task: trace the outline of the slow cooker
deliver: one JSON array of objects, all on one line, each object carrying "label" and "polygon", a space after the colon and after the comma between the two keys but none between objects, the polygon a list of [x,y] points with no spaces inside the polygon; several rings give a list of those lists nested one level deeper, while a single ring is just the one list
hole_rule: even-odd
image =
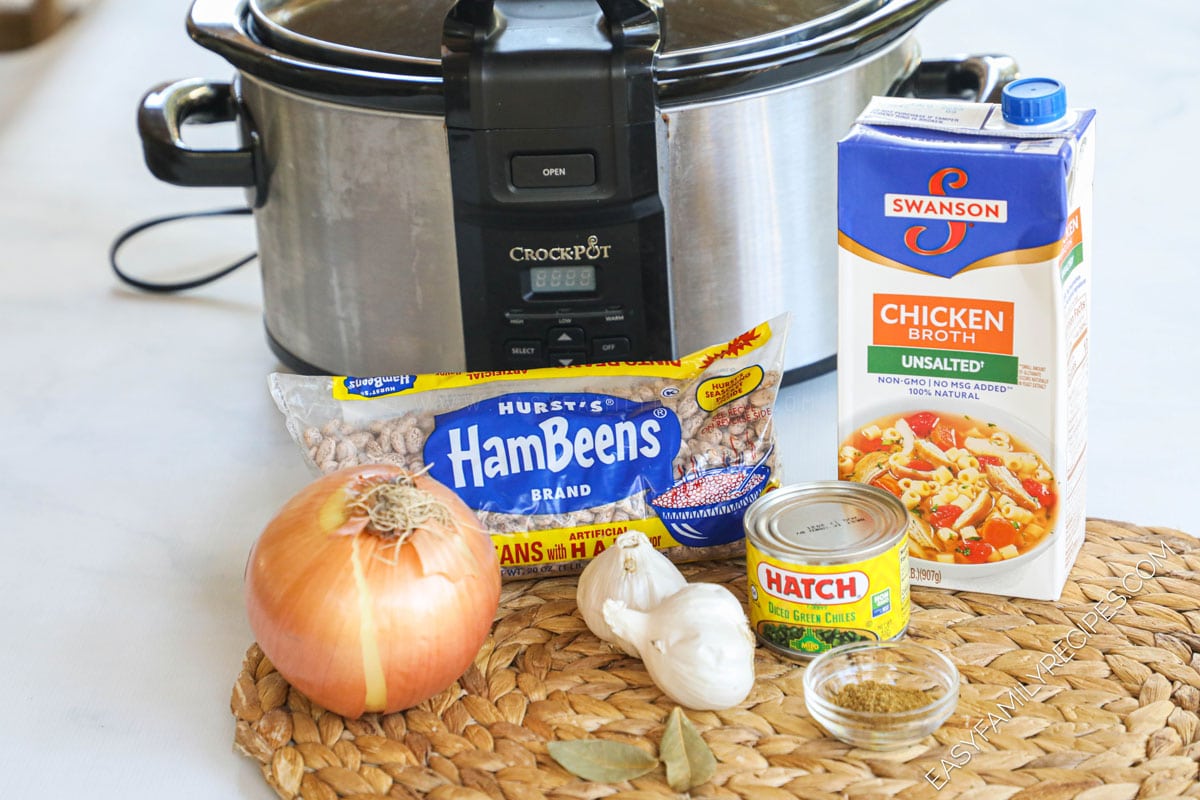
[{"label": "slow cooker", "polygon": [[[795,380],[833,368],[835,352],[836,264],[835,142],[873,95],[895,93],[987,99],[1016,73],[1010,58],[972,57],[921,63],[911,28],[940,0],[251,0],[195,0],[187,24],[193,40],[227,59],[237,70],[233,81],[184,80],[157,87],[143,99],[138,123],[148,165],[157,178],[185,186],[244,186],[256,221],[267,340],[283,362],[300,371],[356,375],[517,369],[604,361],[669,359],[717,342],[787,310],[793,316],[785,379]],[[237,121],[241,146],[227,150],[193,150],[182,140],[182,123]]]}]

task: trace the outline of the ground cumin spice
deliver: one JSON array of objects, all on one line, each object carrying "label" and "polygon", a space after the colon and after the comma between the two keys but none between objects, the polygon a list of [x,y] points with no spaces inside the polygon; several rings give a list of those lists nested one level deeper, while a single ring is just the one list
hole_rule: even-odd
[{"label": "ground cumin spice", "polygon": [[871,680],[867,680],[859,683],[851,683],[843,685],[830,693],[829,698],[835,704],[848,710],[872,713],[883,713],[909,711],[928,705],[932,700],[925,691],[900,687]]}]

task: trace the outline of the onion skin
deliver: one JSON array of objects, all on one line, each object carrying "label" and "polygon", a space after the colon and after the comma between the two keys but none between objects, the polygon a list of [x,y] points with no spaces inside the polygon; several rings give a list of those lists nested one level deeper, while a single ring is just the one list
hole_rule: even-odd
[{"label": "onion skin", "polygon": [[365,530],[367,520],[348,507],[366,488],[408,474],[390,464],[350,467],[318,478],[293,497],[270,522],[252,549],[245,576],[245,598],[250,625],[260,646],[282,676],[314,702],[345,717],[356,718],[367,712],[389,713],[409,708],[448,688],[473,662],[488,634],[499,603],[500,573],[494,547],[474,513],[450,490],[425,474],[415,477],[415,485],[445,505],[458,525],[458,531],[437,525],[416,529],[402,545]]}]

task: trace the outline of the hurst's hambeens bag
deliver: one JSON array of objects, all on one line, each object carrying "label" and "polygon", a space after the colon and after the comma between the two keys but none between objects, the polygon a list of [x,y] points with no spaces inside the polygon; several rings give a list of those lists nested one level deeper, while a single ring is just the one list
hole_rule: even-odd
[{"label": "hurst's hambeens bag", "polygon": [[[1083,540],[1085,524],[1086,407],[1094,149],[1094,111],[1065,111],[1065,98],[1055,98],[1062,116],[1032,114],[1032,125],[1011,121],[997,105],[876,98],[839,146],[839,477],[878,486],[898,495],[911,514],[909,560],[912,583],[1041,599],[1057,599]],[[1039,78],[1040,84],[1011,85],[1015,93],[1059,92],[1061,85]]]},{"label": "hurst's hambeens bag", "polygon": [[781,316],[733,339],[675,361],[616,363],[492,373],[447,373],[364,378],[271,374],[269,387],[290,431],[314,468],[324,473],[356,464],[389,463],[429,474],[456,492],[476,512],[492,537],[505,578],[553,572],[576,572],[629,528],[640,530],[675,562],[723,557],[744,553],[742,513],[755,498],[779,483],[772,414],[781,376],[787,319]]}]

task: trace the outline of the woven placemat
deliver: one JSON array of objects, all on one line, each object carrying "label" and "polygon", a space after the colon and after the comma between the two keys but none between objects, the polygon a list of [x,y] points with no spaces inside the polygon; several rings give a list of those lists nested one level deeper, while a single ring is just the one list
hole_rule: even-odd
[{"label": "woven placemat", "polygon": [[[1085,544],[1060,602],[1052,603],[916,587],[909,636],[949,653],[964,678],[957,710],[944,727],[920,744],[891,754],[858,750],[831,738],[814,723],[805,708],[801,685],[803,667],[758,648],[756,688],[741,706],[724,712],[688,712],[720,763],[715,777],[692,795],[737,798],[946,798],[1119,800],[1123,798],[1200,797],[1200,542],[1177,531],[1090,520]],[[651,798],[674,797],[660,768],[637,780],[612,786],[575,779],[548,756],[547,740],[598,737],[633,743],[655,754],[665,718],[674,706],[654,687],[640,661],[621,654],[589,632],[574,606],[575,577],[560,577],[504,585],[498,621],[474,665],[454,686],[420,707],[401,713],[347,720],[317,707],[285,682],[256,646],[250,647],[233,693],[237,749],[260,762],[264,777],[281,797],[320,800],[343,798]],[[688,580],[720,582],[745,599],[745,567],[733,561],[686,567]],[[1035,695],[1005,720],[996,706],[1022,685]]]}]

